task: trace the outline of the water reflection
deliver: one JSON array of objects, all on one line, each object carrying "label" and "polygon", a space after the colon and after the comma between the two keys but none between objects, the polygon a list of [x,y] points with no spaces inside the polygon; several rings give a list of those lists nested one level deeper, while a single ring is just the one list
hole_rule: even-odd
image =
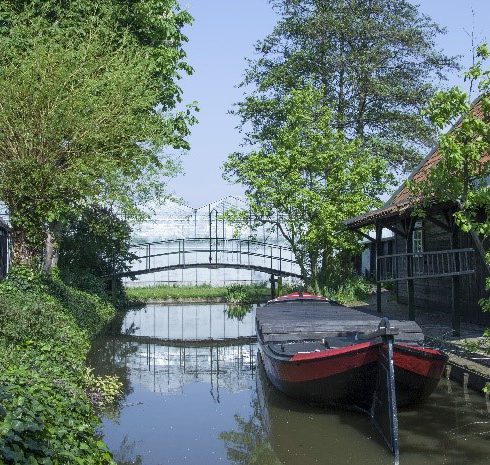
[{"label": "water reflection", "polygon": [[[226,312],[228,317],[229,318],[238,320],[239,322],[243,322],[244,318],[249,314],[251,314],[254,310],[254,306],[250,304],[249,305],[245,304],[227,304]],[[255,317],[255,312],[253,314]]]},{"label": "water reflection", "polygon": [[[392,459],[378,435],[373,430],[367,417],[350,412],[319,408],[294,401],[281,394],[268,382],[259,359],[257,370],[257,397],[260,408],[261,423],[266,431],[268,440],[282,464],[317,464],[320,458],[328,459],[329,463],[342,464],[392,464]],[[401,463],[405,465],[466,464],[485,464],[490,462],[490,419],[485,400],[473,391],[465,391],[461,386],[444,379],[427,404],[408,410],[400,410],[399,415],[401,453]]]},{"label": "water reflection", "polygon": [[255,305],[244,306],[221,304],[167,305],[157,304],[150,304],[144,307],[128,311],[121,323],[120,333],[131,336],[180,341],[210,340],[219,340],[255,337]]},{"label": "water reflection", "polygon": [[222,431],[232,429],[234,424],[234,415],[244,416],[248,414],[254,383],[256,345],[252,344],[236,346],[181,347],[176,346],[130,342],[112,335],[101,342],[92,357],[91,363],[96,366],[97,373],[118,373],[124,380],[126,395],[116,411],[104,418],[102,431],[106,442],[119,463],[137,463],[154,465],[168,463],[214,464],[218,462],[229,463],[226,457],[226,448],[219,436]]},{"label": "water reflection", "polygon": [[[102,338],[95,346],[91,361],[98,373],[118,374],[124,383],[125,396],[117,408],[103,419],[103,436],[119,464],[161,465],[165,463],[211,465],[218,463],[242,465],[351,464],[392,464],[391,456],[365,416],[350,412],[329,410],[307,405],[285,397],[271,386],[256,359],[257,345],[252,343],[235,345],[176,343],[157,341],[143,343],[116,334]],[[443,465],[488,464],[490,457],[490,415],[485,398],[444,379],[427,404],[419,408],[400,412],[401,464],[406,465]]]},{"label": "water reflection", "polygon": [[273,465],[301,464],[305,465],[321,463],[344,464],[392,464],[391,454],[386,450],[383,442],[373,429],[368,418],[357,413],[341,410],[324,409],[293,400],[281,394],[269,383],[259,357],[257,365],[256,392],[251,405],[252,414],[246,421],[242,418],[236,417],[236,427],[234,431],[226,432],[221,435],[227,446],[229,459],[233,464],[248,465],[256,464]]}]

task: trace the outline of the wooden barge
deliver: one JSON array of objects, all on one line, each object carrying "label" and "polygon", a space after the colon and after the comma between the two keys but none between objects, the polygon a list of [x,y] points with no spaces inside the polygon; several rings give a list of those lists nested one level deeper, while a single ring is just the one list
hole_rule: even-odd
[{"label": "wooden barge", "polygon": [[289,396],[324,405],[353,407],[369,414],[393,450],[397,448],[397,407],[423,402],[435,389],[443,373],[448,357],[439,350],[423,347],[424,335],[416,322],[384,319],[353,309],[311,294],[295,293],[275,299],[263,307],[258,308],[256,314],[256,325],[261,358],[268,377],[274,386]]},{"label": "wooden barge", "polygon": [[[264,307],[258,308],[256,319],[258,339],[265,369],[273,384],[288,395],[324,404],[337,404],[350,405],[365,409],[370,406],[372,394],[375,390],[379,355],[387,349],[379,338],[375,338],[381,319],[377,317],[310,294],[293,294],[271,301]],[[403,406],[424,401],[436,387],[445,367],[447,356],[440,351],[422,346],[424,338],[422,331],[416,322],[391,320],[392,333],[397,333],[394,348],[394,361],[397,404]]]}]

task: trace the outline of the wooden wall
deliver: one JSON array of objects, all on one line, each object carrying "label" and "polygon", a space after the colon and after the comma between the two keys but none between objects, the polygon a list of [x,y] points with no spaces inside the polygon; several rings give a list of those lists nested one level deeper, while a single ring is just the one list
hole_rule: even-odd
[{"label": "wooden wall", "polygon": [[[479,255],[475,253],[475,274],[461,277],[461,293],[460,300],[462,307],[463,321],[481,324],[490,324],[490,313],[483,313],[478,302],[481,298],[490,296],[485,289],[485,271],[483,263]],[[452,279],[448,278],[415,279],[414,288],[416,309],[422,309],[426,311],[434,311],[451,313]],[[451,241],[449,232],[426,220],[422,222],[423,238],[423,245],[424,251],[431,251],[446,250],[451,248]],[[405,282],[396,282],[395,289],[398,302],[407,304],[407,286]],[[460,248],[475,248],[472,238],[467,234],[460,232]],[[402,236],[396,235],[395,240],[395,253],[405,253],[406,241]]]}]

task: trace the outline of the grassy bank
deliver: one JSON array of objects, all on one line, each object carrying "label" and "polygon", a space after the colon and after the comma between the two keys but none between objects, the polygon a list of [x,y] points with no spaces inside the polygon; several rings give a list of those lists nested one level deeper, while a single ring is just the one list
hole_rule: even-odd
[{"label": "grassy bank", "polygon": [[208,285],[186,286],[173,286],[163,285],[143,287],[127,287],[126,292],[128,300],[135,302],[162,301],[216,301],[227,302],[237,297],[243,302],[254,302],[266,300],[270,298],[270,291],[265,284],[255,284],[251,285],[235,285],[215,287]]},{"label": "grassy bank", "polygon": [[101,465],[114,463],[104,443],[97,436],[96,429],[99,422],[89,398],[101,394],[94,391],[94,380],[85,366],[85,359],[92,339],[115,314],[115,309],[101,297],[69,287],[57,277],[24,276],[0,283],[0,463],[11,464],[74,464]]}]

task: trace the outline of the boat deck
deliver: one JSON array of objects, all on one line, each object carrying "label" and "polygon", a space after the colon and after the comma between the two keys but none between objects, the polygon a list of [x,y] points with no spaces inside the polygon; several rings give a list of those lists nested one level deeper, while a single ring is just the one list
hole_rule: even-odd
[{"label": "boat deck", "polygon": [[[287,343],[291,345],[290,350],[301,350],[299,346],[302,341],[317,341],[318,348],[322,347],[339,347],[362,341],[364,334],[368,334],[377,330],[381,318],[334,302],[322,301],[295,300],[274,303],[256,309],[256,317],[258,334],[264,343],[273,345]],[[421,328],[415,321],[403,320],[390,320],[390,325],[400,331],[395,337],[395,341],[413,344],[422,343],[424,338]]]}]

